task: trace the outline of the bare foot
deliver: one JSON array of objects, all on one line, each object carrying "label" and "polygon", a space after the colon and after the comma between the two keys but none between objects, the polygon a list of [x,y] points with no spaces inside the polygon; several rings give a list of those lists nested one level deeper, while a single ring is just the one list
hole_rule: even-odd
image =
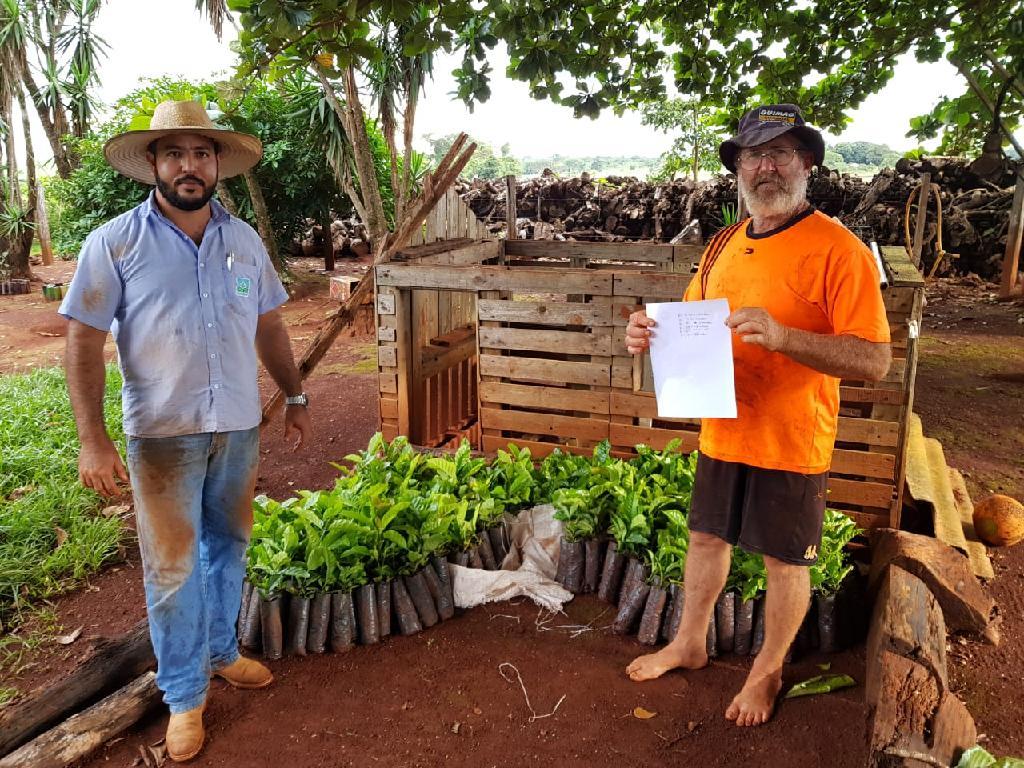
[{"label": "bare foot", "polygon": [[765,674],[752,669],[742,689],[734,698],[725,713],[726,718],[734,721],[739,726],[755,726],[767,723],[773,712],[776,698],[781,688],[781,669]]},{"label": "bare foot", "polygon": [[626,671],[630,678],[635,681],[644,681],[658,678],[670,670],[678,668],[691,669],[700,669],[708,664],[708,657],[703,644],[705,639],[701,638],[701,646],[697,649],[680,648],[671,643],[656,653],[641,656],[635,659],[627,666]]}]

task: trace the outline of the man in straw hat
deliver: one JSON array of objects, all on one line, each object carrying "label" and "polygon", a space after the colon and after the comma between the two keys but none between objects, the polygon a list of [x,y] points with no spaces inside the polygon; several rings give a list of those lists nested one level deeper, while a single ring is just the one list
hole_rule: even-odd
[{"label": "man in straw hat", "polygon": [[261,412],[257,381],[257,357],[288,396],[284,438],[297,437],[296,448],[311,437],[311,424],[287,333],[277,309],[288,297],[256,232],[212,199],[218,180],[241,174],[259,162],[263,150],[257,137],[216,128],[197,101],[159,103],[148,130],[127,132],[110,139],[104,149],[107,160],[119,173],[156,187],[145,202],[93,231],[85,241],[70,291],[58,311],[69,319],[66,359],[67,380],[81,444],[80,482],[104,495],[115,495],[130,475],[105,428],[102,403],[105,383],[103,349],[108,330],[113,331],[123,378],[123,415],[152,642],[158,663],[157,681],[171,712],[166,741],[169,757],[179,762],[197,755],[205,741],[202,717],[211,673],[240,688],[263,688],[273,681],[268,668],[240,656],[235,633],[257,473]]},{"label": "man in straw hat", "polygon": [[[703,419],[690,515],[691,538],[685,572],[685,608],[677,636],[660,652],[636,658],[626,670],[637,681],[655,678],[674,668],[696,669],[707,665],[706,631],[729,570],[732,545],[763,555],[767,572],[765,640],[744,685],[725,711],[726,717],[745,727],[768,721],[780,690],[783,662],[807,611],[810,596],[809,567],[817,561],[826,499],[826,481],[837,430],[840,379],[876,381],[884,377],[891,361],[889,329],[879,287],[880,277],[870,251],[844,227],[811,207],[805,197],[811,168],[823,161],[824,145],[820,132],[806,125],[796,105],[779,104],[756,107],[743,116],[737,134],[720,145],[722,163],[735,174],[751,218],[719,231],[709,243],[683,300],[727,299],[732,312],[725,323],[732,329],[737,419]],[[642,353],[656,334],[653,321],[642,311],[632,314],[627,330],[627,349],[634,354]]]}]

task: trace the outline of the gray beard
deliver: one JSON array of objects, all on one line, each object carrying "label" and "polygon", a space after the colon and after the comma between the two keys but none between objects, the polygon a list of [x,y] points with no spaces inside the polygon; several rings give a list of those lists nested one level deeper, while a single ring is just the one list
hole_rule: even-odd
[{"label": "gray beard", "polygon": [[[794,212],[806,202],[808,177],[802,175],[787,186],[777,174],[768,174],[755,178],[753,187],[749,186],[742,176],[738,177],[739,190],[751,215],[756,218],[778,217]],[[768,185],[757,186],[756,182],[770,177],[782,186]]]}]

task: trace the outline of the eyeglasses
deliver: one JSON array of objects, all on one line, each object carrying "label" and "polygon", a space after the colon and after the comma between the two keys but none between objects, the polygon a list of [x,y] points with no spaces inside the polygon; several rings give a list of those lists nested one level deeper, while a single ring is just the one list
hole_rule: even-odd
[{"label": "eyeglasses", "polygon": [[760,166],[763,158],[767,158],[774,167],[782,167],[790,164],[798,153],[805,150],[798,148],[784,148],[780,147],[762,151],[742,150],[737,157],[739,166],[746,170],[755,170]]}]

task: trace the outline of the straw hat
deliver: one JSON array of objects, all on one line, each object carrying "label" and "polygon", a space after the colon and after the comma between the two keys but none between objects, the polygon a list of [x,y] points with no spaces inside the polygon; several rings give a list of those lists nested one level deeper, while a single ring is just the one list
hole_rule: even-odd
[{"label": "straw hat", "polygon": [[113,168],[127,177],[151,185],[156,183],[153,168],[147,157],[148,146],[155,140],[171,134],[200,134],[218,143],[219,179],[225,179],[241,174],[259,162],[262,156],[262,145],[259,139],[251,135],[215,127],[202,104],[195,101],[164,101],[156,106],[149,129],[128,131],[113,137],[105,143],[104,152],[106,159]]}]

